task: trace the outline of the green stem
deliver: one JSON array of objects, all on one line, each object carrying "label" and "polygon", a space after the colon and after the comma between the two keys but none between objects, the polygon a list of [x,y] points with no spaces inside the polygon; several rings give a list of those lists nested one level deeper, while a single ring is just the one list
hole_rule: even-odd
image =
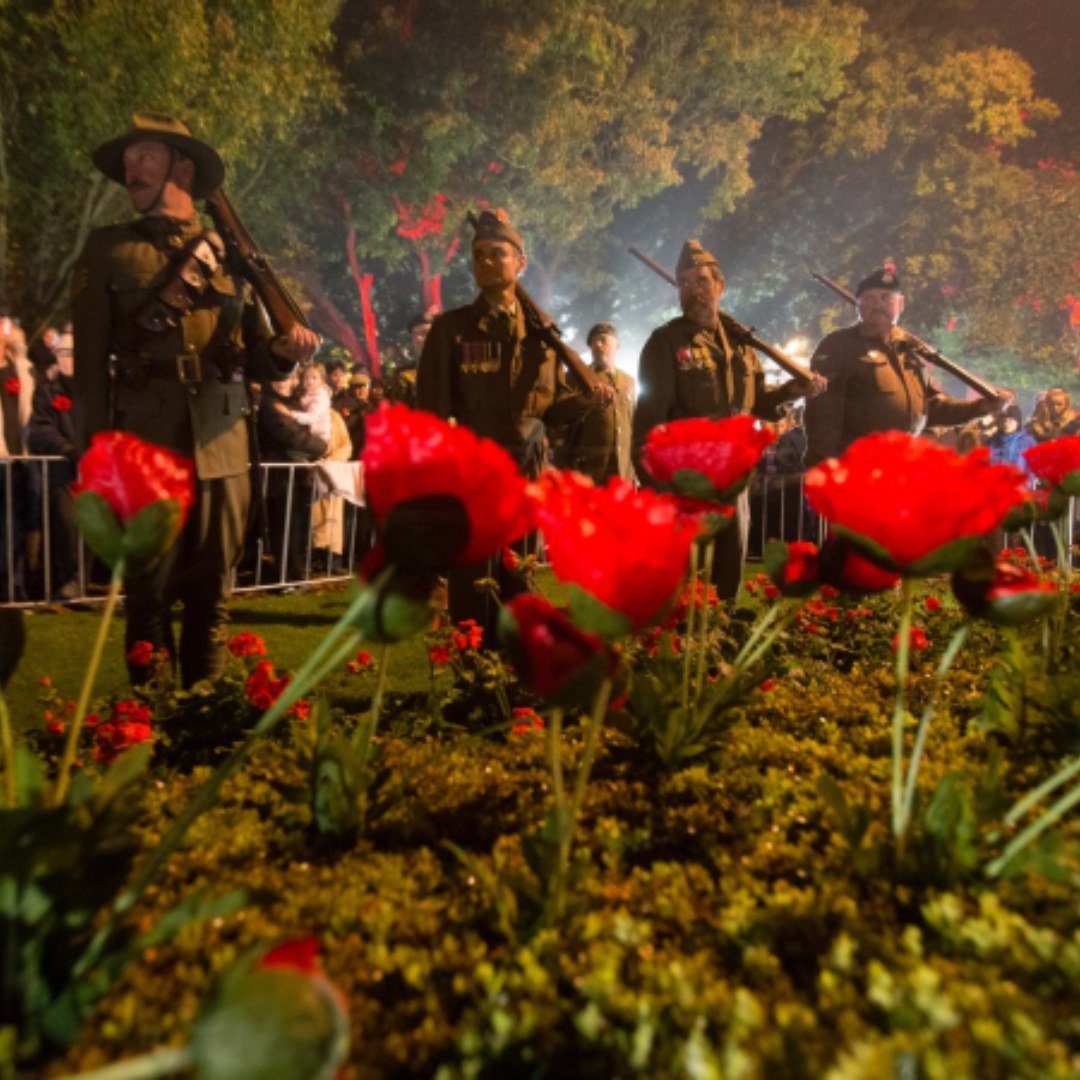
[{"label": "green stem", "polygon": [[799,604],[778,604],[771,610],[777,613],[768,622],[778,622],[776,626],[770,628],[769,633],[765,636],[758,635],[758,640],[753,649],[749,650],[744,646],[733,665],[734,672],[740,673],[749,670],[772,646],[776,640],[797,618],[801,608]]},{"label": "green stem", "polygon": [[356,742],[355,747],[357,755],[362,765],[366,766],[371,744],[377,725],[381,709],[382,700],[385,688],[389,646],[384,643],[379,646],[377,654],[378,672],[374,689],[371,708],[368,723],[359,725],[357,733],[360,737]]},{"label": "green stem", "polygon": [[1080,802],[1080,786],[1079,784],[1055,803],[1031,825],[1011,841],[1000,857],[991,862],[985,871],[989,877],[997,877],[1007,864],[1051,826],[1069,810]]},{"label": "green stem", "polygon": [[0,691],[0,754],[2,754],[5,777],[6,808],[15,809],[18,803],[17,779],[14,752],[14,743],[9,709],[2,691]]},{"label": "green stem", "polygon": [[698,662],[695,684],[695,701],[700,699],[703,689],[708,648],[709,594],[713,573],[715,553],[715,538],[710,538],[706,543],[703,573],[704,587],[699,634]]},{"label": "green stem", "polygon": [[699,547],[695,542],[691,547],[689,580],[689,600],[687,606],[685,639],[683,645],[684,654],[682,688],[682,705],[684,709],[688,706],[689,698],[689,681],[691,662],[691,646],[693,638],[696,604],[695,606],[699,561]]},{"label": "green stem", "polygon": [[144,1080],[171,1075],[189,1070],[193,1065],[192,1051],[187,1047],[165,1048],[89,1071],[63,1077],[62,1080]]},{"label": "green stem", "polygon": [[956,630],[937,667],[930,695],[922,713],[904,785],[900,822],[900,834],[902,835],[910,821],[916,790],[919,769],[937,698],[946,676],[970,632],[970,622],[966,621]]},{"label": "green stem", "polygon": [[[233,772],[247,757],[258,740],[273,729],[314,684],[314,675],[328,667],[325,663],[327,656],[345,633],[356,634],[352,623],[367,600],[362,590],[282,693],[253,729],[219,766],[180,813],[173,825],[140,867],[129,884],[116,899],[109,919],[91,942],[75,967],[76,974],[82,974],[91,967],[105,947],[119,920],[140,898],[161,867],[177,848],[194,821],[214,805],[222,787]],[[350,640],[350,649],[355,647],[355,642]]]},{"label": "green stem", "polygon": [[1039,560],[1034,540],[1034,536],[1033,525],[1025,528],[1021,529],[1020,533],[1032,564],[1032,570],[1038,572]]},{"label": "green stem", "polygon": [[896,661],[897,690],[892,723],[892,808],[893,832],[898,840],[902,840],[903,834],[902,802],[904,767],[903,753],[904,749],[904,731],[906,712],[906,695],[909,672],[910,648],[910,631],[912,618],[913,590],[910,578],[904,577],[902,581],[901,614]]},{"label": "green stem", "polygon": [[783,612],[791,610],[791,606],[778,602],[769,608],[765,614],[755,625],[749,637],[740,649],[732,662],[732,668],[746,667],[745,659],[756,647],[758,642]]},{"label": "green stem", "polygon": [[108,596],[78,700],[76,711],[70,725],[53,794],[53,805],[58,807],[64,804],[70,781],[70,774],[78,748],[78,741],[87,713],[90,697],[102,657],[109,629],[119,599],[124,570],[124,560],[120,558],[113,569]]},{"label": "green stem", "polygon": [[1045,782],[1022,798],[1009,810],[1004,819],[1005,823],[1009,825],[1015,824],[1028,810],[1080,772],[1080,756],[1065,765]]}]

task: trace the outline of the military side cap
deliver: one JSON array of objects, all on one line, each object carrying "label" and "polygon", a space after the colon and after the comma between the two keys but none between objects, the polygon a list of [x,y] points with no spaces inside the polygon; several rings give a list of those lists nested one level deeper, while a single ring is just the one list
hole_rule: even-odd
[{"label": "military side cap", "polygon": [[180,119],[156,112],[136,112],[132,118],[132,127],[122,135],[98,146],[92,153],[92,162],[104,175],[120,184],[125,183],[124,152],[132,144],[142,141],[160,142],[180,152],[195,163],[195,174],[192,197],[201,200],[222,186],[225,175],[225,166],[217,152],[207,144],[195,138],[187,124]]},{"label": "military side cap", "polygon": [[676,269],[677,274],[693,267],[702,266],[719,266],[716,257],[704,249],[699,241],[695,239],[690,239],[685,242],[679,257]]},{"label": "military side cap", "polygon": [[350,376],[349,385],[353,387],[357,387],[370,386],[371,382],[371,376],[365,372],[355,372]]},{"label": "military side cap", "polygon": [[475,229],[474,242],[478,240],[488,240],[508,242],[523,253],[524,245],[521,236],[513,226],[505,210],[499,209],[495,210],[485,209],[478,215],[470,215],[470,221]]},{"label": "military side cap", "polygon": [[588,332],[586,340],[587,344],[591,346],[593,339],[598,336],[606,334],[614,338],[618,338],[617,332],[614,326],[609,322],[602,322],[593,326]]},{"label": "military side cap", "polygon": [[860,296],[863,292],[872,289],[879,289],[898,293],[902,291],[899,277],[893,268],[885,267],[872,273],[860,281],[856,289],[856,297]]}]

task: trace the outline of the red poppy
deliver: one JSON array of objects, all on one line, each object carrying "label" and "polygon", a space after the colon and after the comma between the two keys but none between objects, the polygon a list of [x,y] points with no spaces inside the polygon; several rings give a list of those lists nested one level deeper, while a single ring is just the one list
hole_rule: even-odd
[{"label": "red poppy", "polygon": [[807,596],[818,588],[820,581],[819,550],[815,544],[805,541],[795,541],[790,543],[772,542],[766,545],[764,559],[773,591],[770,597],[769,586],[764,590],[766,597],[771,599],[780,594],[793,597]]},{"label": "red poppy", "polygon": [[500,617],[500,634],[507,644],[511,661],[525,683],[537,694],[563,704],[578,703],[590,699],[600,681],[610,669],[610,655],[599,637],[580,631],[564,612],[554,607],[541,596],[525,593],[508,601]]},{"label": "red poppy", "polygon": [[53,408],[59,412],[66,412],[71,410],[73,406],[71,398],[62,394],[57,394],[52,399],[51,404]]},{"label": "red poppy", "polygon": [[645,490],[636,490],[631,482],[615,479],[600,489],[576,473],[549,471],[529,487],[536,504],[537,518],[544,533],[552,570],[569,586],[571,615],[579,628],[612,637],[643,628],[659,617],[687,573],[690,548],[697,534],[696,524],[682,520],[673,499]]},{"label": "red poppy", "polygon": [[978,557],[956,571],[952,577],[952,587],[957,598],[969,614],[998,625],[1013,626],[1047,614],[1056,602],[1057,587],[1053,582],[1040,578],[1026,569],[1002,558],[995,559],[989,551],[983,551]]},{"label": "red poppy", "polygon": [[530,508],[525,492],[525,482],[512,458],[492,441],[479,437],[465,427],[453,426],[427,412],[386,404],[368,418],[363,456],[367,496],[389,561],[419,574],[484,560],[531,529]]},{"label": "red poppy", "polygon": [[1057,437],[1024,450],[1023,455],[1028,467],[1033,474],[1050,486],[1061,488],[1068,495],[1080,495],[1080,435]]},{"label": "red poppy", "polygon": [[12,376],[5,381],[5,389],[8,394],[13,395],[18,395],[21,388],[21,383],[18,377]]},{"label": "red poppy", "polygon": [[160,500],[174,500],[179,504],[182,516],[186,516],[194,497],[194,468],[191,460],[164,448],[146,442],[126,432],[108,431],[93,435],[90,447],[80,460],[78,492],[91,491],[104,498],[122,525],[127,525],[139,511]]},{"label": "red poppy", "polygon": [[1036,522],[1056,520],[1064,514],[1068,506],[1068,497],[1059,486],[1025,489],[1023,501],[1011,510],[1002,523],[1002,529],[1007,532],[1015,532],[1028,528]]},{"label": "red poppy", "polygon": [[135,666],[147,666],[153,661],[154,648],[153,643],[143,640],[134,643],[128,651],[126,658],[128,663]]},{"label": "red poppy", "polygon": [[264,640],[261,636],[249,631],[243,631],[230,638],[226,643],[226,647],[231,654],[239,658],[251,656],[266,656],[268,651]]},{"label": "red poppy", "polygon": [[829,520],[834,530],[849,538],[877,563],[910,577],[952,570],[968,557],[981,538],[999,526],[1011,508],[1024,499],[1023,475],[1011,466],[989,464],[989,450],[983,447],[964,456],[931,441],[895,431],[872,435],[856,441],[839,459],[829,459],[807,472],[805,487],[812,508]]},{"label": "red poppy", "polygon": [[884,569],[861,555],[845,540],[831,536],[825,543],[820,556],[821,576],[835,589],[845,593],[859,595],[884,591],[893,587],[899,580],[899,575],[893,571]]},{"label": "red poppy", "polygon": [[658,426],[649,433],[642,455],[642,464],[658,483],[673,488],[682,495],[711,502],[727,502],[733,499],[745,485],[758,462],[762,451],[777,438],[770,430],[760,427],[752,416],[740,415],[729,419],[713,420],[703,418],[680,420]]}]

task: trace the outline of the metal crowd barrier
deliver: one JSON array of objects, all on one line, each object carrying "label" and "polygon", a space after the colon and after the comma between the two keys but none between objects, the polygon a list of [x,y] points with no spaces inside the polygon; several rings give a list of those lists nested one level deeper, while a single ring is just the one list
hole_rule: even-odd
[{"label": "metal crowd barrier", "polygon": [[[259,477],[264,513],[252,524],[240,563],[234,571],[235,592],[298,590],[319,582],[349,580],[373,543],[373,526],[364,504],[356,463],[263,463]],[[0,603],[28,607],[64,603],[92,603],[105,597],[109,573],[79,540],[72,515],[71,464],[64,458],[51,455],[0,459]],[[806,502],[801,474],[755,474],[750,487],[750,518],[747,558],[760,561],[769,540],[808,540],[821,544],[825,527]],[[1072,498],[1066,521],[1066,546],[1071,570],[1080,500]],[[323,543],[317,543],[311,522],[324,521]],[[542,540],[534,535],[528,549],[543,558]],[[1022,538],[1015,533],[1004,538],[1004,547],[1022,546]],[[1054,557],[1049,545],[1042,553]]]}]

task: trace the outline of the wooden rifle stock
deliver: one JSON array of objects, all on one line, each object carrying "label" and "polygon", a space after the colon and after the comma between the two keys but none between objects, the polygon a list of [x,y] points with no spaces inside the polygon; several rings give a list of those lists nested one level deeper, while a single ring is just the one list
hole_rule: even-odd
[{"label": "wooden rifle stock", "polygon": [[[917,355],[941,369],[953,375],[965,384],[989,399],[996,399],[1001,396],[999,390],[960,365],[950,360],[910,330],[903,329],[903,333]],[[838,283],[830,279],[816,270],[810,269],[811,276],[840,296],[853,306],[857,305],[857,297]]]},{"label": "wooden rifle stock", "polygon": [[206,207],[223,242],[236,271],[249,281],[265,308],[275,334],[285,336],[296,324],[309,329],[307,318],[292,295],[270,265],[266,257],[242,222],[223,189],[219,188],[205,199]]},{"label": "wooden rifle stock", "polygon": [[[787,373],[797,380],[810,381],[812,377],[812,372],[780,350],[763,341],[749,328],[724,312],[718,310],[717,314],[726,334],[737,342],[764,354],[777,363]],[[635,247],[629,247],[629,252],[673,286],[678,287],[677,278],[661,265]]]},{"label": "wooden rifle stock", "polygon": [[516,295],[527,323],[556,353],[560,360],[580,384],[585,391],[591,393],[595,391],[599,384],[595,374],[578,353],[564,342],[558,328],[551,317],[537,305],[520,281],[515,284]]}]

